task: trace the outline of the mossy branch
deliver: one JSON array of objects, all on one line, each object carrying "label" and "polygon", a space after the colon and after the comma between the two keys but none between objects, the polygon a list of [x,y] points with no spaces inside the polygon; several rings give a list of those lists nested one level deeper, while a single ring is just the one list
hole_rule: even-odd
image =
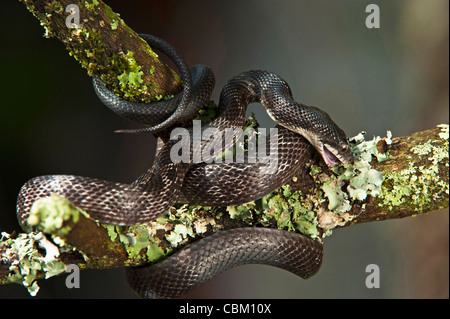
[{"label": "mossy branch", "polygon": [[[177,205],[156,220],[146,224],[127,227],[99,224],[66,200],[56,195],[39,200],[33,205],[28,222],[35,232],[11,236],[3,232],[4,238],[0,245],[2,264],[0,268],[0,283],[17,282],[24,284],[32,291],[36,279],[63,272],[67,264],[75,263],[81,268],[107,268],[139,265],[157,262],[193,241],[219,231],[239,227],[267,227],[299,232],[321,241],[335,229],[366,222],[400,218],[422,214],[449,207],[449,125],[441,125],[434,129],[415,133],[407,137],[392,138],[389,134],[384,138],[377,137],[366,142],[361,134],[353,139],[352,145],[356,160],[353,165],[337,166],[329,170],[318,156],[313,157],[288,184],[257,201],[238,206],[212,207]],[[48,249],[41,248],[53,244],[59,251],[58,256],[48,261]],[[22,250],[25,241],[34,250]],[[29,270],[34,263],[36,270]]]}]

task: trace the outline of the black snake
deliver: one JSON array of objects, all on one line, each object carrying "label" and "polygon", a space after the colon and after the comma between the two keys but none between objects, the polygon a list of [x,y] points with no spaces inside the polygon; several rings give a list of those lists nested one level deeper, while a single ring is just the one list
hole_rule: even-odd
[{"label": "black snake", "polygon": [[[92,178],[67,175],[54,175],[37,177],[30,180],[23,186],[18,196],[17,217],[22,226],[26,227],[26,220],[33,202],[40,198],[55,194],[61,195],[102,223],[118,225],[132,225],[151,221],[167,211],[176,202],[182,201],[211,206],[222,206],[242,204],[260,198],[286,183],[309,157],[311,145],[317,150],[328,165],[332,166],[338,162],[349,163],[353,158],[344,131],[337,126],[326,113],[314,107],[306,106],[294,100],[290,89],[285,80],[271,72],[257,70],[241,73],[227,82],[221,93],[216,117],[206,125],[201,126],[201,132],[212,129],[213,134],[195,148],[195,133],[193,127],[188,128],[190,157],[188,161],[173,162],[171,151],[178,141],[165,137],[163,146],[159,149],[153,166],[132,184],[119,183]],[[258,263],[271,265],[285,269],[305,278],[317,272],[321,264],[323,251],[321,244],[303,235],[280,230],[249,227],[227,230],[202,239],[170,256],[156,265],[127,268],[128,280],[133,290],[144,297],[170,298],[180,296],[219,273],[234,266],[247,263]],[[141,34],[143,38],[153,47],[165,53],[176,65],[183,81],[183,90],[172,99],[146,104],[130,102],[118,97],[108,90],[98,78],[94,77],[93,82],[96,93],[103,103],[119,115],[152,126],[134,131],[165,132],[181,123],[187,124],[209,100],[214,86],[214,75],[207,66],[197,65],[190,70],[177,51],[170,45],[157,37]],[[226,129],[242,128],[245,122],[247,106],[253,102],[260,102],[277,125],[275,175],[263,170],[274,162],[257,160],[251,163],[221,162],[210,162],[219,154],[231,146],[240,135],[239,129],[232,139],[223,136]],[[202,163],[195,162],[193,155],[194,151],[203,151]],[[266,146],[271,145],[267,137]],[[219,149],[219,153],[210,151]]]}]

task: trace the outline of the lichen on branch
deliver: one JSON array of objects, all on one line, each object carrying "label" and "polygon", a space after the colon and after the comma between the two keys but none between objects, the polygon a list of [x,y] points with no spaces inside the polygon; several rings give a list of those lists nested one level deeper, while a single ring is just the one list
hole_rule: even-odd
[{"label": "lichen on branch", "polygon": [[[352,145],[356,160],[353,165],[338,166],[330,170],[317,155],[313,158],[284,186],[259,200],[241,205],[226,207],[212,207],[176,205],[165,214],[150,223],[128,227],[100,224],[62,198],[55,196],[41,200],[34,205],[29,221],[32,233],[15,235],[3,233],[0,248],[2,258],[0,266],[0,283],[21,283],[33,293],[37,292],[37,279],[61,273],[68,264],[75,263],[81,268],[104,268],[130,266],[158,262],[172,252],[196,240],[222,230],[247,226],[267,227],[299,232],[321,241],[326,236],[330,236],[333,229],[359,223],[412,216],[447,207],[449,194],[448,179],[448,125],[442,125],[434,129],[416,133],[408,137],[392,138],[389,134],[384,138],[379,137],[366,141],[363,135],[355,136]],[[98,75],[111,91],[130,100],[149,102],[180,91],[180,80],[176,73],[161,62],[151,49],[122,19],[100,0],[77,1],[65,0],[21,0],[45,28],[45,36],[58,38],[89,75]],[[72,4],[79,6],[80,24],[76,29],[65,26],[68,13],[65,9]]]},{"label": "lichen on branch", "polygon": [[[161,99],[165,96],[177,94],[181,89],[181,82],[177,73],[164,64],[148,45],[135,31],[128,27],[118,14],[100,0],[79,1],[67,0],[20,0],[27,8],[40,22],[44,29],[44,36],[48,38],[54,37],[60,40],[66,47],[70,55],[74,57],[87,72],[90,76],[95,75],[99,76],[108,89],[120,96],[132,101],[149,102]],[[71,5],[76,5],[79,11],[75,13],[79,15],[79,26],[70,29],[65,23],[72,11],[66,9]]]},{"label": "lichen on branch", "polygon": [[384,179],[381,192],[373,201],[368,209],[355,219],[352,223],[359,223],[368,221],[407,217],[447,208],[449,199],[449,138],[448,134],[449,128],[448,124],[442,124],[433,129],[415,133],[410,136],[394,139],[389,149],[389,159],[382,163],[374,162],[373,168],[383,172]]}]

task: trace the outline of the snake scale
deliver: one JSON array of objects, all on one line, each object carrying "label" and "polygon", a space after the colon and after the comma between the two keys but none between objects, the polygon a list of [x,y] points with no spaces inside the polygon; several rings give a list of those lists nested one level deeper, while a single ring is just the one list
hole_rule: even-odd
[{"label": "snake scale", "polygon": [[[216,117],[201,128],[203,133],[208,128],[215,129],[211,138],[201,142],[200,150],[219,148],[221,152],[231,147],[240,134],[231,139],[224,138],[224,131],[229,128],[242,128],[245,123],[247,106],[253,102],[260,102],[277,125],[277,157],[275,174],[264,173],[264,168],[274,163],[257,160],[251,163],[221,162],[210,161],[217,155],[207,151],[201,162],[195,162],[192,157],[187,161],[176,162],[171,159],[171,150],[179,140],[164,137],[152,167],[131,184],[120,183],[93,178],[68,175],[53,175],[36,177],[28,181],[20,190],[17,203],[17,218],[24,228],[31,206],[38,199],[55,193],[64,197],[102,223],[117,225],[132,225],[151,221],[167,211],[176,201],[213,206],[237,205],[261,198],[286,183],[310,156],[312,147],[318,151],[328,166],[334,166],[337,162],[348,163],[354,160],[344,131],[337,126],[327,114],[319,109],[296,102],[286,81],[274,73],[258,70],[242,72],[228,81],[222,90]],[[300,234],[273,229],[247,227],[223,231],[197,241],[154,265],[127,268],[127,278],[132,289],[140,296],[151,298],[174,298],[182,295],[225,270],[238,265],[252,263],[266,264],[285,269],[304,278],[308,278],[317,272],[322,262],[323,249],[320,243]],[[104,105],[124,117],[150,126],[132,132],[153,132],[157,137],[179,125],[189,123],[209,100],[215,83],[213,72],[205,65],[197,65],[189,69],[182,57],[170,44],[154,36],[140,34],[151,46],[166,54],[176,65],[183,81],[183,90],[170,99],[152,103],[137,103],[127,101],[109,92],[97,76],[93,78],[94,90]],[[188,126],[187,131],[190,137],[194,134],[193,128]],[[191,138],[190,151],[192,156],[194,146]]]}]

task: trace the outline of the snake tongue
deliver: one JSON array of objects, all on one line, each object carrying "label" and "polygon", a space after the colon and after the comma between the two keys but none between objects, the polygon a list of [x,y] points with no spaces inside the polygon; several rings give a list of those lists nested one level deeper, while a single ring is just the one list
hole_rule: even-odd
[{"label": "snake tongue", "polygon": [[330,167],[332,167],[339,161],[337,157],[329,150],[324,145],[323,148],[322,156],[326,164]]}]

